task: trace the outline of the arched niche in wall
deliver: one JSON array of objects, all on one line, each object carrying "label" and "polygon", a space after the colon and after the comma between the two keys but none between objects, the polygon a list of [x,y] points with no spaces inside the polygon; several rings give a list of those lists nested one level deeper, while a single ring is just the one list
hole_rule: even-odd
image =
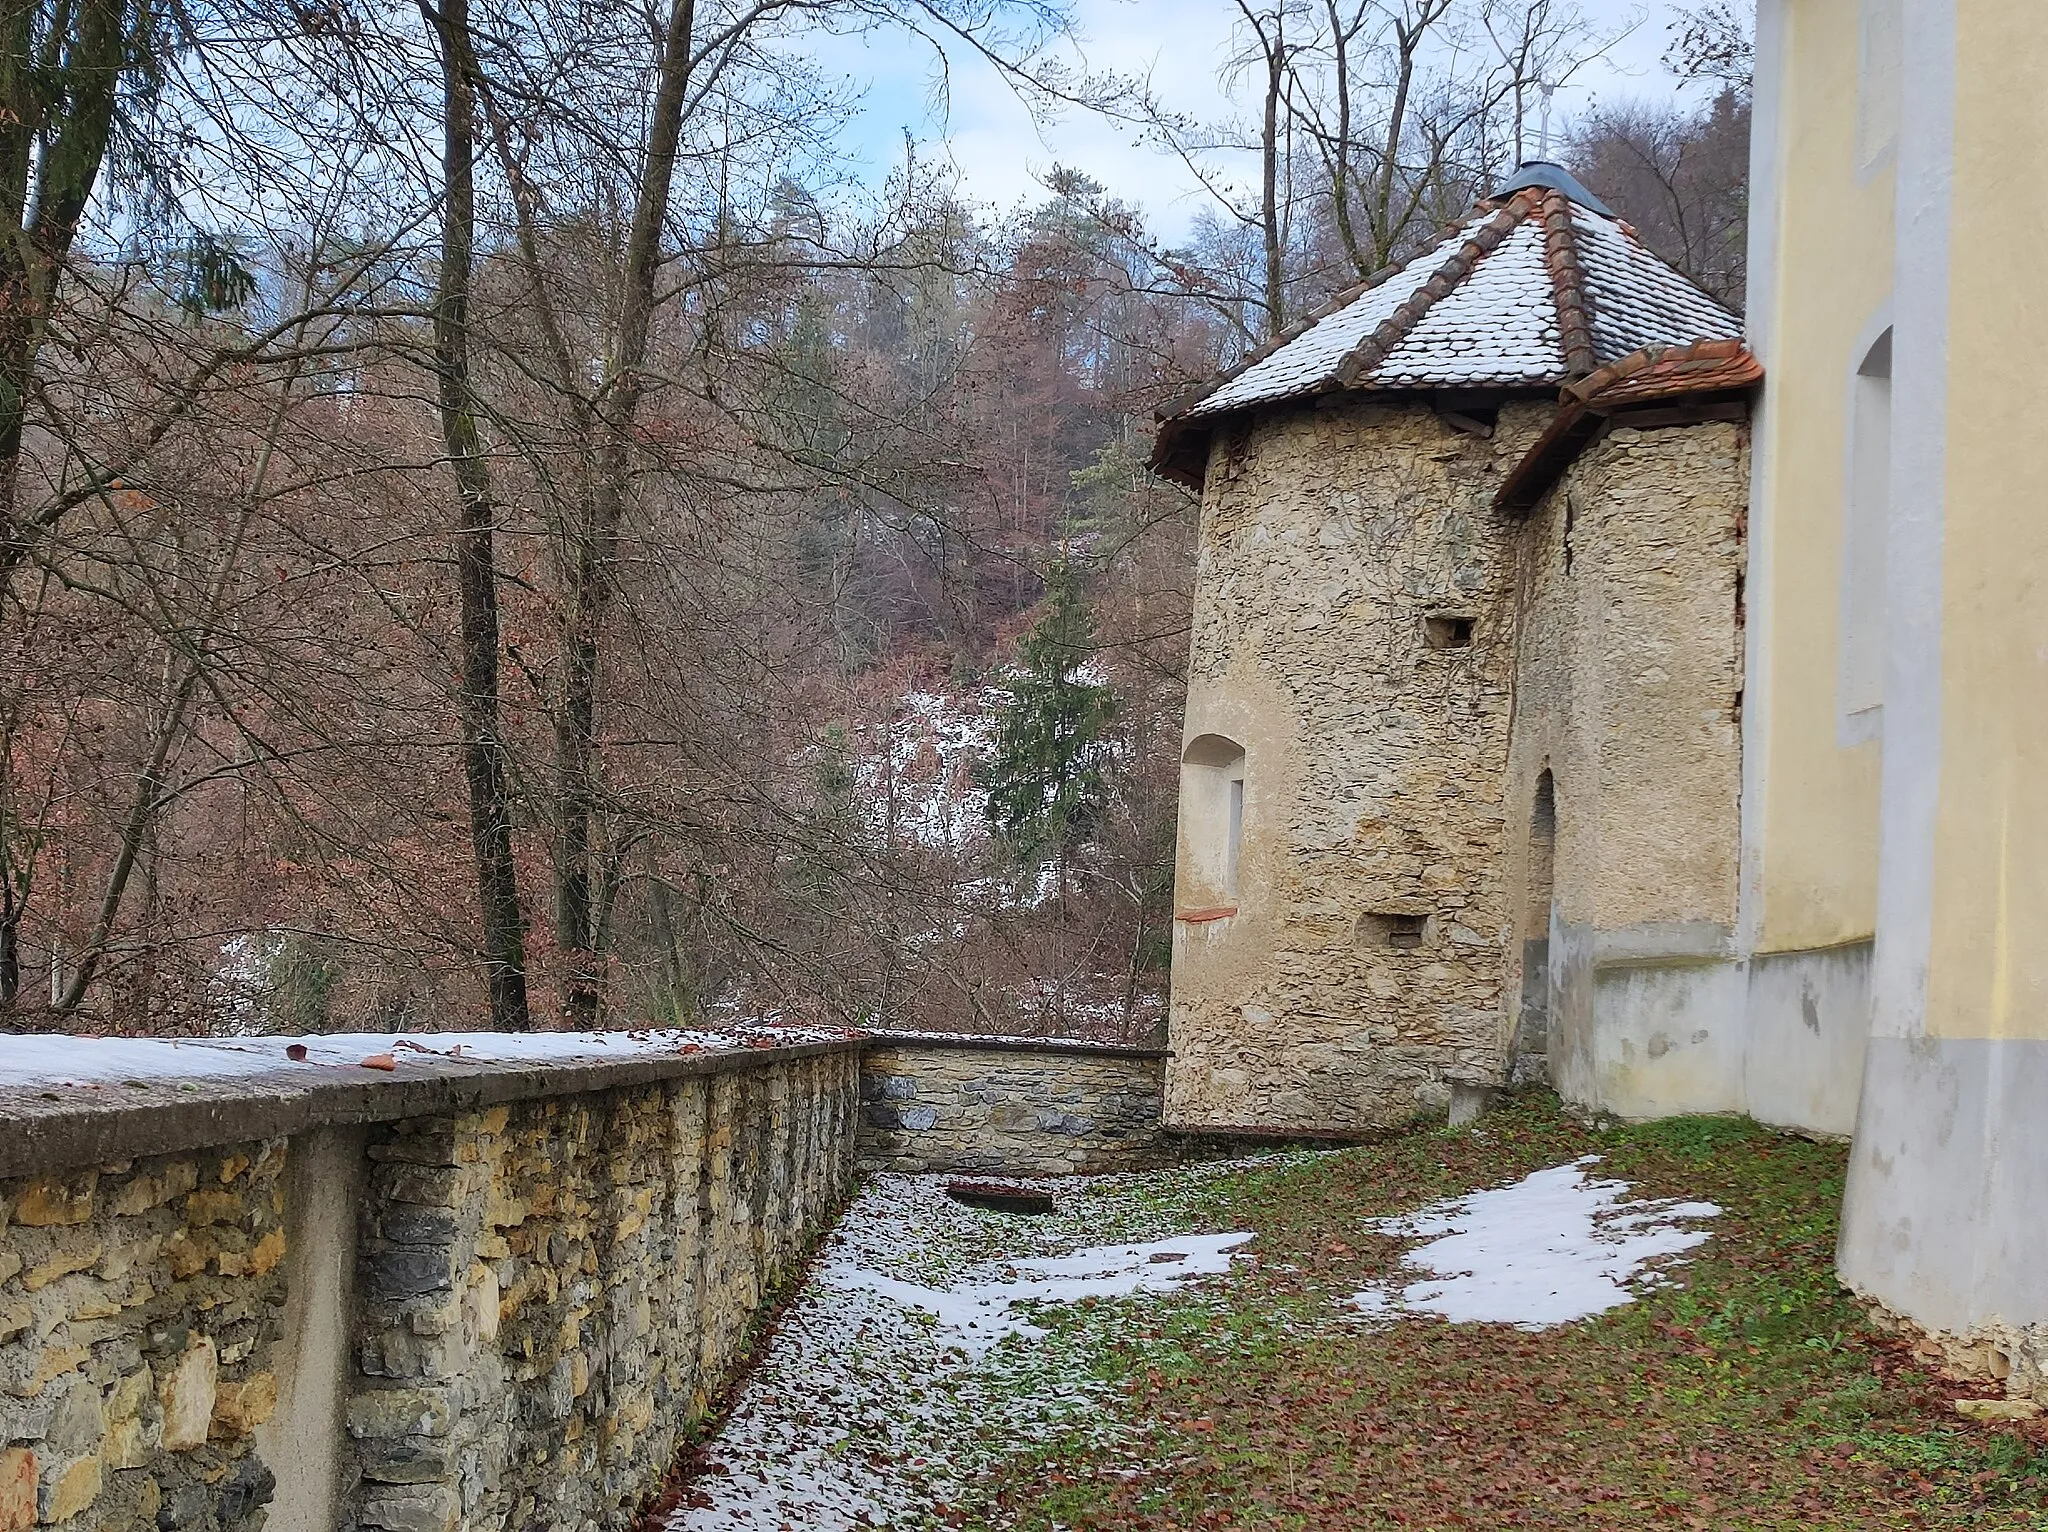
[{"label": "arched niche in wall", "polygon": [[1550,1006],[1549,941],[1553,918],[1557,813],[1555,780],[1547,765],[1539,775],[1532,799],[1526,858],[1526,896],[1521,924],[1522,964],[1520,1011],[1512,1051],[1517,1055],[1539,1055],[1547,1052]]},{"label": "arched niche in wall", "polygon": [[1243,745],[1221,734],[1203,734],[1190,741],[1183,752],[1180,795],[1183,885],[1180,897],[1182,912],[1236,908],[1239,898],[1239,871],[1242,857],[1247,793],[1247,753]]},{"label": "arched niche in wall", "polygon": [[1892,330],[1887,327],[1863,353],[1852,378],[1841,586],[1839,702],[1845,726],[1862,737],[1870,735],[1883,699],[1886,570],[1892,448]]}]

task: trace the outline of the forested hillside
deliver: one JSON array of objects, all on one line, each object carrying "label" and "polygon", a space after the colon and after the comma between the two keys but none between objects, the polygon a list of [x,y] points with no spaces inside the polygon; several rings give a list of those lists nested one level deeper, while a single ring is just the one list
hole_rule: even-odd
[{"label": "forested hillside", "polygon": [[[1194,505],[1144,469],[1154,409],[1358,276],[1420,247],[1534,144],[1534,94],[1603,44],[1562,0],[1250,5],[1216,44],[1240,116],[1198,124],[1163,111],[1142,83],[1075,71],[1059,6],[982,0],[609,4],[456,0],[412,10],[333,0],[233,0],[201,12],[147,0],[18,7],[10,47],[40,62],[0,83],[0,1026],[136,1031],[683,1022],[728,1012],[947,1028],[1144,1034],[1162,1003]],[[1101,111],[1208,176],[1217,194],[1182,240],[1155,237],[1133,189],[1056,169],[1032,206],[989,209],[914,145],[887,175],[864,174],[836,146],[850,87],[809,61],[818,38],[855,31],[987,56],[1039,110]],[[1710,30],[1727,88],[1713,109],[1588,118],[1576,140],[1592,184],[1712,287],[1739,292],[1744,61]]]}]

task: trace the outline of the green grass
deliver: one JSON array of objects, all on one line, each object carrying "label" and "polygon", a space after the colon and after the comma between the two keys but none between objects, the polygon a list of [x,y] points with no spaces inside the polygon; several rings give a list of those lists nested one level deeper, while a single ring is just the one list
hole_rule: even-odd
[{"label": "green grass", "polygon": [[[1134,1448],[1106,1461],[1098,1428],[1079,1429],[1004,1465],[957,1520],[964,1527],[1029,1529],[1639,1528],[1796,1529],[1975,1528],[2048,1529],[2048,1430],[1963,1423],[1949,1406],[1960,1390],[1915,1371],[1906,1353],[1871,1328],[1831,1271],[1845,1153],[1730,1119],[1688,1119],[1593,1132],[1563,1117],[1547,1099],[1525,1098],[1470,1130],[1425,1132],[1338,1154],[1279,1156],[1236,1177],[1211,1177],[1166,1193],[1188,1229],[1253,1228],[1260,1258],[1202,1290],[1163,1303],[1086,1305],[1045,1315],[1066,1365],[1113,1383],[1110,1398]],[[1537,1333],[1416,1318],[1373,1330],[1344,1323],[1336,1300],[1391,1271],[1406,1244],[1368,1229],[1367,1220],[1512,1179],[1590,1152],[1644,1196],[1712,1200],[1724,1207],[1708,1242],[1637,1303],[1582,1323]]]}]

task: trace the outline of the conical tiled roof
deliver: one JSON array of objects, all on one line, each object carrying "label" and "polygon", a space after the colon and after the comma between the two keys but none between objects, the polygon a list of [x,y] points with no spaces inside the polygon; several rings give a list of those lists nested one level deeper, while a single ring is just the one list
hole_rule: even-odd
[{"label": "conical tiled roof", "polygon": [[1495,198],[1481,204],[1436,247],[1345,292],[1210,384],[1165,410],[1152,462],[1156,471],[1198,485],[1211,431],[1226,416],[1332,390],[1401,391],[1490,388],[1539,389],[1571,383],[1650,348],[1741,339],[1741,320],[1641,244],[1634,232],[1554,166],[1530,166]]}]

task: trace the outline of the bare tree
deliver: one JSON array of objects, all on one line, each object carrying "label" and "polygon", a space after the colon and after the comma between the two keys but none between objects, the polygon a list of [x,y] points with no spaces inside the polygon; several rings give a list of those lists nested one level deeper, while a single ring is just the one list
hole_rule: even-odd
[{"label": "bare tree", "polygon": [[0,297],[0,592],[65,509],[59,498],[30,511],[18,503],[17,480],[30,399],[61,276],[125,114],[148,88],[166,20],[149,0],[88,0],[82,4],[31,1],[9,5],[0,24]]},{"label": "bare tree", "polygon": [[[1142,84],[1131,84],[1114,109],[1138,123],[1207,190],[1222,222],[1256,232],[1260,258],[1256,273],[1233,270],[1227,241],[1211,239],[1209,252],[1161,252],[1164,265],[1192,273],[1223,309],[1242,303],[1257,311],[1261,335],[1279,334],[1292,314],[1338,287],[1362,279],[1428,239],[1530,150],[1530,101],[1564,85],[1636,21],[1605,31],[1594,28],[1568,0],[1239,0],[1238,45],[1224,69],[1226,90],[1256,81],[1258,112],[1211,124],[1173,114]],[[1249,156],[1258,164],[1257,192],[1240,193],[1230,172]]]},{"label": "bare tree", "polygon": [[[849,98],[790,59],[813,28],[873,28],[983,52],[1023,89],[1080,97],[1037,53],[1064,21],[1057,6],[960,0],[678,0],[655,11],[474,0],[333,19],[250,0],[229,37],[196,37],[134,125],[193,158],[158,188],[176,214],[150,223],[101,176],[54,275],[22,401],[0,631],[0,1003],[10,1024],[152,1030],[693,1017],[712,1005],[999,1026],[1145,1025],[1158,996],[1173,793],[1147,742],[1172,734],[1186,615],[1188,503],[1139,469],[1149,406],[1234,344],[1210,297],[1190,297],[1130,209],[1082,174],[1062,175],[1050,202],[998,221],[965,206],[940,167],[912,162],[872,193],[850,184],[835,136]],[[995,892],[984,847],[937,842],[927,821],[972,796],[968,767],[913,738],[907,695],[977,695],[986,667],[1005,663],[1060,552],[1094,566],[1132,769],[1058,914]],[[1270,221],[1288,284],[1328,224],[1310,196],[1293,18],[1277,42]],[[530,911],[552,884],[554,920]]]},{"label": "bare tree", "polygon": [[1752,26],[1744,10],[1753,13],[1753,6],[1739,10],[1727,0],[1693,0],[1669,26],[1671,40],[1665,63],[1684,80],[1714,80],[1747,96],[1754,70],[1754,40]]},{"label": "bare tree", "polygon": [[479,76],[467,0],[440,0],[437,8],[422,1],[421,10],[438,40],[442,82],[441,250],[434,303],[434,357],[442,438],[457,492],[455,563],[460,606],[458,676],[463,758],[491,1016],[498,1028],[524,1030],[529,1023],[523,913],[513,852],[511,795],[500,721],[498,574],[495,544],[497,514],[489,466],[478,426],[479,405],[472,382],[470,323],[475,254]]},{"label": "bare tree", "polygon": [[[648,401],[699,412],[704,430],[738,401],[721,397],[714,359],[725,344],[722,308],[737,284],[767,272],[785,286],[792,270],[862,258],[752,224],[735,185],[784,185],[771,171],[779,155],[821,143],[840,109],[826,85],[798,78],[773,45],[793,25],[884,26],[961,43],[992,59],[1024,89],[1045,89],[1025,67],[1061,15],[1052,7],[1018,6],[1024,30],[1003,30],[1005,7],[918,0],[847,0],[828,6],[785,0],[704,9],[674,0],[652,37],[639,37],[623,17],[579,33],[581,12],[560,14],[560,31],[523,42],[520,28],[507,24],[478,62],[478,87],[523,280],[507,311],[539,341],[536,354],[507,370],[515,389],[541,373],[556,419],[539,420],[505,397],[496,401],[499,427],[548,463],[536,482],[558,550],[556,664],[549,685],[553,723],[552,782],[545,813],[552,840],[555,945],[564,962],[562,1017],[573,1025],[595,1025],[605,1001],[609,917],[638,841],[652,829],[606,782],[604,682],[618,599],[622,533],[647,470]],[[617,298],[597,313],[572,310],[554,263],[567,222],[608,229],[616,209],[620,231],[577,246],[603,272],[599,290]],[[653,357],[653,336],[661,323],[697,333],[696,357]]]},{"label": "bare tree", "polygon": [[1621,103],[1596,108],[1574,126],[1569,142],[1574,163],[1586,183],[1632,223],[1651,248],[1739,313],[1745,301],[1749,103],[1732,87],[1723,87],[1705,108],[1691,111],[1680,104]]}]

